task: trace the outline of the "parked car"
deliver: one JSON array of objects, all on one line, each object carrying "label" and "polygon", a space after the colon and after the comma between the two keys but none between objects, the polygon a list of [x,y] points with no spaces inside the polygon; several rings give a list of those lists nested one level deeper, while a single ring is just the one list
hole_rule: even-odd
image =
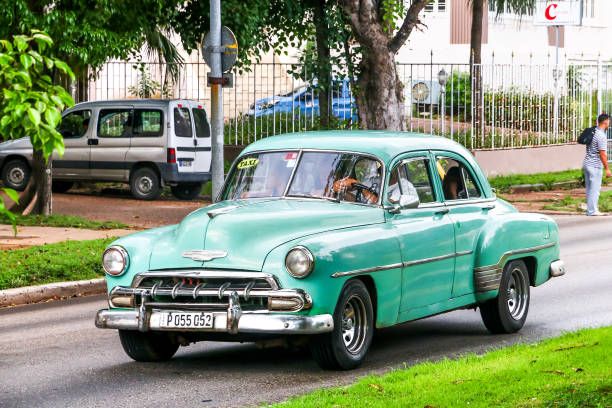
[{"label": "parked car", "polygon": [[[286,94],[263,98],[256,101],[250,108],[247,115],[257,117],[279,114],[290,114],[298,110],[300,115],[307,116],[319,115],[319,98],[317,90],[317,84],[315,80],[312,85],[303,85]],[[332,114],[341,120],[345,120],[350,119],[357,122],[357,112],[354,98],[351,95],[349,78],[342,80],[333,80],[330,92],[331,103],[330,107]]]},{"label": "parked car", "polygon": [[282,335],[289,340],[306,335],[315,360],[324,368],[351,369],[362,363],[371,344],[374,330],[462,308],[479,308],[485,326],[493,333],[512,333],[521,329],[529,313],[530,289],[566,272],[559,255],[558,225],[546,215],[522,213],[495,196],[476,160],[465,148],[445,138],[400,132],[330,131],[275,136],[252,143],[235,161],[217,202],[189,214],[180,224],[153,229],[118,239],[103,253],[103,266],[107,275],[109,308],[97,312],[96,327],[117,329],[125,352],[138,362],[170,359],[180,346],[199,341],[254,341]]},{"label": "parked car", "polygon": [[[181,199],[193,199],[199,195],[204,182],[210,180],[211,150],[210,128],[206,112],[201,104],[184,100],[116,100],[80,103],[64,112],[59,131],[64,136],[65,154],[61,157],[53,153],[53,170],[54,190],[62,192],[69,190],[75,181],[109,181],[129,183],[133,197],[150,201],[159,197],[163,186],[170,185],[174,195]],[[28,137],[0,143],[0,173],[4,186],[20,191],[28,184],[31,171],[32,147]]]}]

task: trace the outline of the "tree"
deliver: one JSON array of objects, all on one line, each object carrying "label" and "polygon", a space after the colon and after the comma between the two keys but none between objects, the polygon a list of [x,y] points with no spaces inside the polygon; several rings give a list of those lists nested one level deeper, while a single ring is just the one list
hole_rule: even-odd
[{"label": "tree", "polygon": [[[73,79],[74,75],[66,63],[52,56],[50,52],[53,43],[50,37],[44,32],[33,30],[31,36],[19,35],[13,36],[12,41],[0,39],[0,88],[2,92],[0,96],[0,134],[15,139],[29,136],[34,150],[33,175],[36,197],[50,196],[51,163],[50,156],[55,150],[62,156],[64,148],[63,138],[56,128],[61,120],[61,111],[67,106],[73,106],[73,99],[62,87],[53,84],[52,73],[58,71]],[[32,212],[48,215],[51,211],[51,200],[34,200],[38,205]],[[14,221],[14,217],[1,202],[0,209]],[[5,190],[9,196],[16,201],[16,192]]]},{"label": "tree", "polygon": [[[403,92],[403,85],[396,70],[395,55],[404,44],[412,32],[420,23],[418,16],[429,0],[414,0],[407,9],[402,0],[339,0],[350,22],[355,37],[361,48],[361,56],[357,84],[356,102],[359,113],[359,127],[369,129],[382,129],[405,130]],[[401,19],[403,23],[397,27],[395,22]]]}]

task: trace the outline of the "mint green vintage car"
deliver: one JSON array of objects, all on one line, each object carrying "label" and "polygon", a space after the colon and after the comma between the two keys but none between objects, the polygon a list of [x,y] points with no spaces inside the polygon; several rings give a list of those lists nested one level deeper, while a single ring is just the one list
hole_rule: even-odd
[{"label": "mint green vintage car", "polygon": [[508,203],[496,198],[481,169],[467,150],[448,139],[410,133],[379,131],[328,131],[275,136],[253,143],[235,160],[217,202],[187,215],[180,224],[143,231],[117,240],[104,252],[103,265],[107,275],[109,309],[100,310],[96,317],[96,327],[118,329],[124,352],[137,361],[169,360],[180,346],[199,341],[230,341],[307,340],[315,360],[325,369],[350,369],[360,365],[369,350],[374,330],[461,308],[479,308],[485,325],[491,333],[514,333],[523,327],[528,312],[531,288],[565,273],[565,265],[559,258],[559,238],[557,224],[545,215],[520,213]]}]

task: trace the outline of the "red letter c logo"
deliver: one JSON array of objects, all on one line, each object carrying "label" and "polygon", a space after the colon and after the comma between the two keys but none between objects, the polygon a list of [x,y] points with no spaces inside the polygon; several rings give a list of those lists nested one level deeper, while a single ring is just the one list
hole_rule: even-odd
[{"label": "red letter c logo", "polygon": [[555,9],[558,7],[558,4],[551,4],[546,8],[545,12],[545,16],[547,20],[551,20],[551,21],[557,18],[557,15],[553,16],[550,14],[551,10],[552,9],[550,8]]}]

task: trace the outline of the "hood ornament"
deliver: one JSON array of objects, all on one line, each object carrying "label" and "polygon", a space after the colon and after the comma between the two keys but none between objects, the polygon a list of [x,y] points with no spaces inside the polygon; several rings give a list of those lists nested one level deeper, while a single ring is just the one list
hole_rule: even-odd
[{"label": "hood ornament", "polygon": [[219,258],[223,258],[227,256],[227,252],[220,250],[190,250],[182,252],[182,257],[189,258],[195,261],[204,261],[204,262]]}]

